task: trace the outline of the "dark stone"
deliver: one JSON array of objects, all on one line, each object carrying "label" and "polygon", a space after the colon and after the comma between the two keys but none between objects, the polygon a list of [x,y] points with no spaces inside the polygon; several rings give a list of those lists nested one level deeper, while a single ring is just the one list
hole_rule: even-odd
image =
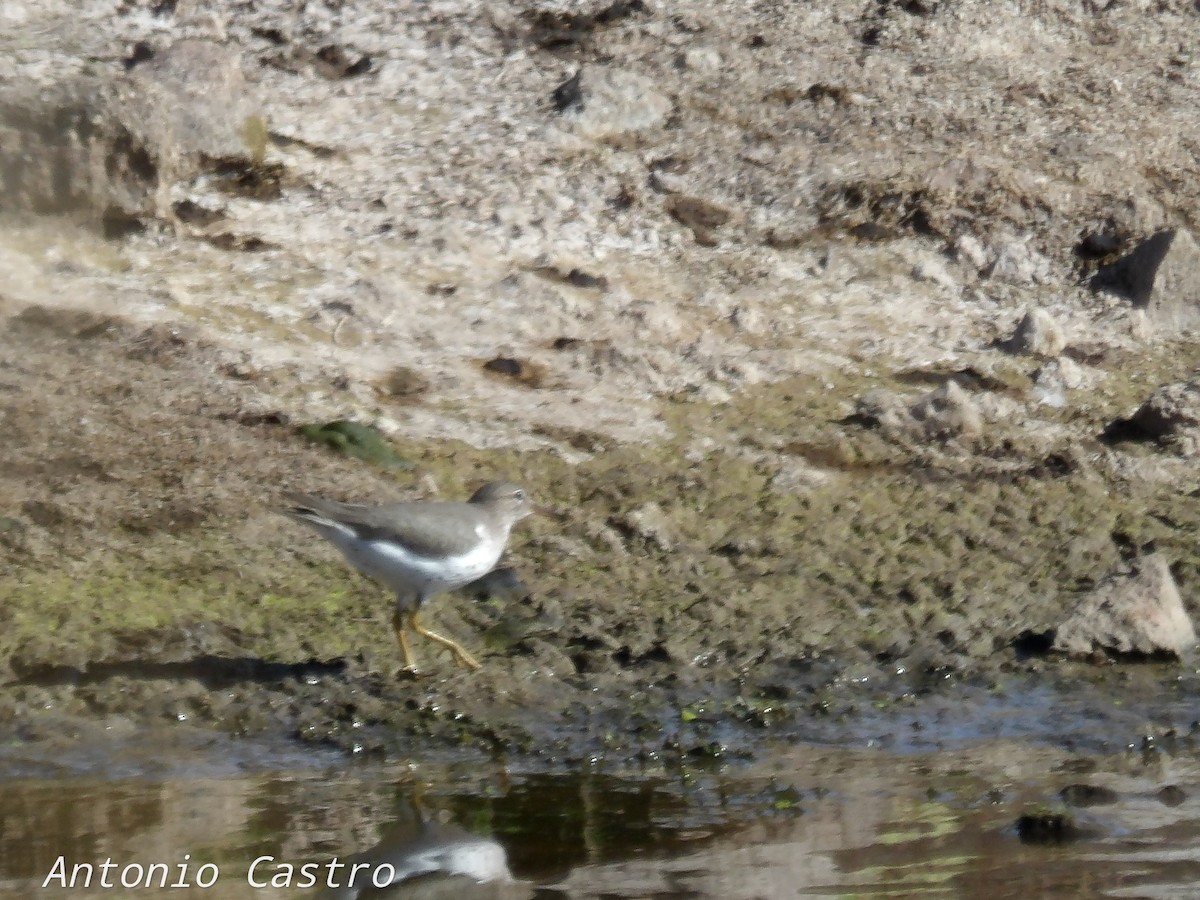
[{"label": "dark stone", "polygon": [[540,266],[531,270],[536,274],[548,280],[564,283],[579,288],[607,290],[609,285],[607,278],[603,276],[593,275],[577,267],[572,268],[565,272],[558,268],[551,266]]},{"label": "dark stone", "polygon": [[570,77],[558,85],[552,93],[552,98],[556,111],[561,113],[573,107],[583,107],[583,98],[581,84],[582,69],[579,69]]},{"label": "dark stone", "polygon": [[613,25],[635,14],[648,11],[643,0],[615,0],[592,14],[562,13],[543,10],[532,15],[529,36],[530,42],[540,49],[555,50],[583,45],[594,31]]},{"label": "dark stone", "polygon": [[900,234],[895,230],[875,222],[866,222],[854,226],[849,229],[849,233],[858,240],[869,242],[880,242],[898,239]]},{"label": "dark stone", "polygon": [[331,44],[320,48],[314,56],[314,65],[317,71],[321,76],[331,80],[355,77],[371,71],[372,59],[368,54],[361,54],[357,59],[351,60],[342,47]]},{"label": "dark stone", "polygon": [[221,210],[211,209],[201,205],[189,199],[185,199],[174,203],[172,209],[175,216],[182,223],[194,225],[203,228],[216,223],[225,217],[225,213]]},{"label": "dark stone", "polygon": [[36,525],[43,528],[54,529],[66,522],[67,517],[60,507],[54,504],[36,500],[27,500],[22,505],[21,509],[25,516]]},{"label": "dark stone", "polygon": [[276,200],[282,196],[282,183],[285,172],[284,166],[279,163],[260,163],[245,159],[235,158],[205,159],[206,166],[214,177],[214,187],[224,194],[262,201]]},{"label": "dark stone", "polygon": [[114,204],[106,208],[101,217],[101,232],[106,239],[115,240],[145,231],[145,225],[139,217]]},{"label": "dark stone", "polygon": [[1166,384],[1158,387],[1129,420],[1118,420],[1108,427],[1113,428],[1123,423],[1136,433],[1149,438],[1160,439],[1195,431],[1200,428],[1200,381],[1188,381]]},{"label": "dark stone", "polygon": [[1168,785],[1160,789],[1155,796],[1161,803],[1169,807],[1176,807],[1185,802],[1188,796],[1187,792],[1176,785]]},{"label": "dark stone", "polygon": [[1119,798],[1117,792],[1105,787],[1080,783],[1067,786],[1060,793],[1061,799],[1070,806],[1081,807],[1088,807],[1115,803]]},{"label": "dark stone", "polygon": [[497,357],[485,363],[483,368],[487,371],[497,374],[513,377],[521,377],[523,370],[521,362],[517,359],[506,357]]},{"label": "dark stone", "polygon": [[728,210],[714,203],[699,198],[683,196],[677,196],[668,201],[668,210],[680,223],[690,227],[699,227],[714,228],[726,224],[730,218],[731,214]]},{"label": "dark stone", "polygon": [[1016,823],[1017,835],[1023,844],[1061,844],[1077,840],[1084,835],[1071,816],[1066,813],[1038,812],[1020,815]]},{"label": "dark stone", "polygon": [[426,393],[430,387],[429,379],[415,370],[405,366],[399,365],[392,368],[385,376],[381,386],[390,396],[406,400],[412,400]]},{"label": "dark stone", "polygon": [[598,288],[604,291],[608,286],[608,280],[602,276],[595,276],[585,272],[577,268],[573,268],[566,274],[566,281],[574,286],[584,288]]},{"label": "dark stone", "polygon": [[279,246],[253,235],[239,235],[227,232],[202,237],[205,241],[218,249],[243,252],[260,252],[277,248]]},{"label": "dark stone", "polygon": [[138,41],[134,46],[130,54],[123,62],[126,70],[130,70],[137,65],[150,59],[155,55],[153,48],[144,41]]},{"label": "dark stone", "polygon": [[1091,232],[1085,235],[1076,246],[1075,251],[1079,256],[1088,259],[1101,259],[1119,251],[1123,242],[1121,236],[1114,232],[1108,231],[1104,232]]},{"label": "dark stone", "polygon": [[278,28],[270,27],[252,26],[249,31],[255,36],[267,41],[273,45],[280,46],[287,43],[287,39],[283,32]]},{"label": "dark stone", "polygon": [[611,4],[603,8],[592,16],[593,22],[597,25],[609,25],[640,12],[646,12],[645,3],[641,0],[615,0]]},{"label": "dark stone", "polygon": [[1012,646],[1018,659],[1025,659],[1034,656],[1041,656],[1049,653],[1053,647],[1054,637],[1054,630],[1035,631],[1027,629],[1019,634],[1013,639]]}]

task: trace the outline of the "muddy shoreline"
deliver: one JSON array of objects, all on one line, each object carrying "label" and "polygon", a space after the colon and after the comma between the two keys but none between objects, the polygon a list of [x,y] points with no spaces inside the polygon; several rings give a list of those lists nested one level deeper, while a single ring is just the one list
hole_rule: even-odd
[{"label": "muddy shoreline", "polygon": [[[238,415],[247,384],[219,371],[211,346],[179,330],[44,308],[11,317],[3,338],[8,466],[0,485],[14,510],[5,532],[4,715],[17,734],[37,735],[44,715],[188,722],[237,734],[284,734],[317,745],[367,753],[462,747],[560,762],[633,755],[650,764],[690,759],[751,759],[762,739],[849,741],[857,714],[888,709],[933,724],[957,703],[970,712],[993,698],[1043,687],[1054,699],[1018,732],[1111,750],[1155,733],[1191,735],[1196,673],[1186,665],[1077,662],[1029,651],[1022,637],[1054,626],[1070,587],[1121,561],[1114,535],[1128,522],[1173,557],[1185,593],[1196,580],[1192,505],[1172,484],[1130,483],[1097,462],[1052,466],[1041,462],[1072,447],[1019,447],[1007,436],[975,455],[886,445],[870,428],[811,414],[817,400],[798,383],[779,387],[774,415],[763,390],[747,410],[668,407],[683,444],[615,448],[571,466],[553,456],[395,442],[413,471],[374,467],[309,441],[281,414],[267,421]],[[328,550],[270,510],[276,490],[341,486],[348,497],[407,496],[431,479],[450,497],[497,471],[525,479],[541,499],[574,512],[564,526],[533,526],[517,536],[508,560],[520,577],[495,597],[457,595],[436,601],[430,619],[460,637],[485,661],[480,673],[459,672],[445,655],[418,644],[431,676],[412,682],[396,676],[399,658],[386,622],[390,600]],[[840,446],[856,460],[841,473],[789,493],[777,487],[785,467],[765,465],[763,446],[796,435],[793,408],[808,409],[808,446]],[[718,451],[688,457],[692,419],[702,416],[727,435]],[[910,739],[882,734],[868,739],[906,747]],[[1073,706],[1081,710],[1075,729],[1060,724]]]},{"label": "muddy shoreline", "polygon": [[[634,756],[649,765],[755,757],[762,741],[877,742],[916,748],[953,740],[956,704],[972,728],[1103,750],[1195,734],[1196,658],[1054,654],[1050,640],[1076,602],[1155,548],[1180,592],[1176,619],[1197,618],[1200,424],[1193,198],[1200,189],[1186,140],[1200,84],[1185,41],[1199,23],[1184,4],[901,4],[758,5],[621,3],[580,11],[553,4],[295,4],[265,2],[219,15],[192,4],[11,3],[19,29],[0,35],[0,435],[0,723],[16,740],[47,741],[68,722],[173,722],[360,753],[471,751],[557,763]],[[569,516],[562,525],[522,524],[505,562],[515,574],[479,596],[440,597],[428,617],[485,663],[474,676],[418,645],[429,679],[399,680],[387,597],[271,508],[288,489],[362,501],[462,497],[492,478],[512,478]],[[367,460],[311,439],[331,422],[351,422],[375,437]]]}]

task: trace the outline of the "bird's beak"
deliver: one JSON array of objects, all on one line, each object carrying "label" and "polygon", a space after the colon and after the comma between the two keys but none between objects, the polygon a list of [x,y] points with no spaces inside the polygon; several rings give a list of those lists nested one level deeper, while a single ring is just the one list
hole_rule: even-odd
[{"label": "bird's beak", "polygon": [[567,515],[549,507],[538,504],[532,504],[532,510],[534,513],[559,523],[564,523],[567,519]]}]

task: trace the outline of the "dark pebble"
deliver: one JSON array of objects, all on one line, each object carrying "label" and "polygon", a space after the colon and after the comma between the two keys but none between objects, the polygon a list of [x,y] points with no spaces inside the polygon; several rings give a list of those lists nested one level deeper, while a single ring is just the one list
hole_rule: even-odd
[{"label": "dark pebble", "polygon": [[1064,788],[1060,793],[1061,799],[1070,806],[1081,807],[1088,807],[1115,803],[1119,799],[1116,792],[1106,787],[1084,784],[1073,784]]},{"label": "dark pebble", "polygon": [[1155,795],[1158,800],[1163,804],[1169,807],[1176,807],[1182,804],[1186,800],[1188,795],[1183,789],[1176,785],[1169,785],[1160,789]]}]

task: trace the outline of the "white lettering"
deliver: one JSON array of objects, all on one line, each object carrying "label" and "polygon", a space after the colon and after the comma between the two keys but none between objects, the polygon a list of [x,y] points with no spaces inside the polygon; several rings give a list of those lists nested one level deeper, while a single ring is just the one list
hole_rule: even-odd
[{"label": "white lettering", "polygon": [[[138,863],[117,864],[109,857],[99,864],[83,863],[74,864],[68,877],[65,856],[58,856],[41,884],[43,888],[54,884],[62,888],[91,888],[94,876],[99,870],[98,886],[105,888],[123,887],[129,889],[137,887],[186,888],[194,886],[188,880],[190,854],[185,854],[182,862],[176,864],[177,872],[176,880],[170,884],[170,865],[165,863],[153,863],[146,865]],[[219,869],[214,863],[201,866],[197,872],[195,886],[206,888],[213,886],[219,878]],[[273,857],[260,857],[252,864],[248,881],[253,887],[268,887],[266,882],[259,883],[254,881],[254,867],[260,863],[273,861]]]},{"label": "white lettering", "polygon": [[[377,888],[381,889],[394,883],[396,878],[395,866],[389,863],[381,863],[376,867],[372,873],[372,884]],[[386,869],[388,873],[385,880],[380,880],[380,874]]]},{"label": "white lettering", "polygon": [[291,864],[285,863],[281,863],[277,868],[276,874],[271,878],[271,886],[279,888],[286,888],[291,887],[291,884],[294,868]]},{"label": "white lettering", "polygon": [[302,881],[297,884],[296,887],[304,889],[315,887],[317,880],[317,872],[320,867],[318,863],[308,863],[301,866],[300,870]]},{"label": "white lettering", "polygon": [[161,875],[159,885],[160,888],[165,888],[167,883],[168,875],[168,868],[166,864],[158,863],[153,863],[147,866],[145,884],[146,887],[153,887],[152,881],[156,869],[161,870]]},{"label": "white lettering", "polygon": [[[126,888],[130,888],[139,886],[142,880],[144,872],[143,868],[140,864],[134,863],[125,866],[121,871],[120,877],[121,885]],[[130,882],[127,878],[128,874],[136,869],[136,877]]]},{"label": "white lettering", "polygon": [[335,881],[334,877],[338,868],[343,868],[346,864],[339,862],[336,857],[328,862],[325,866],[330,870],[326,882],[326,886],[332,889],[341,886]]},{"label": "white lettering", "polygon": [[[68,887],[65,870],[65,857],[60,855],[55,862],[43,883],[42,888],[47,887],[53,878],[58,877],[60,886],[64,888]],[[72,879],[71,886],[74,886]]]},{"label": "white lettering", "polygon": [[188,867],[186,861],[190,859],[190,854],[185,854],[183,858],[185,861],[179,864],[179,875],[175,883],[170,887],[179,888],[191,887],[185,880],[187,876],[187,871]]},{"label": "white lettering", "polygon": [[264,888],[269,885],[266,881],[260,883],[254,880],[256,867],[261,863],[274,861],[274,857],[270,856],[262,856],[255,859],[250,866],[247,876],[247,881],[249,885],[255,888]]},{"label": "white lettering", "polygon": [[346,886],[349,888],[354,888],[354,882],[359,871],[372,868],[369,863],[357,863],[352,866],[348,881]]},{"label": "white lettering", "polygon": [[[215,884],[219,877],[219,870],[215,864],[208,863],[199,867],[196,873],[196,885],[202,888],[208,888]],[[212,874],[211,878],[206,884],[204,880],[204,873],[206,869],[212,869]]]}]

